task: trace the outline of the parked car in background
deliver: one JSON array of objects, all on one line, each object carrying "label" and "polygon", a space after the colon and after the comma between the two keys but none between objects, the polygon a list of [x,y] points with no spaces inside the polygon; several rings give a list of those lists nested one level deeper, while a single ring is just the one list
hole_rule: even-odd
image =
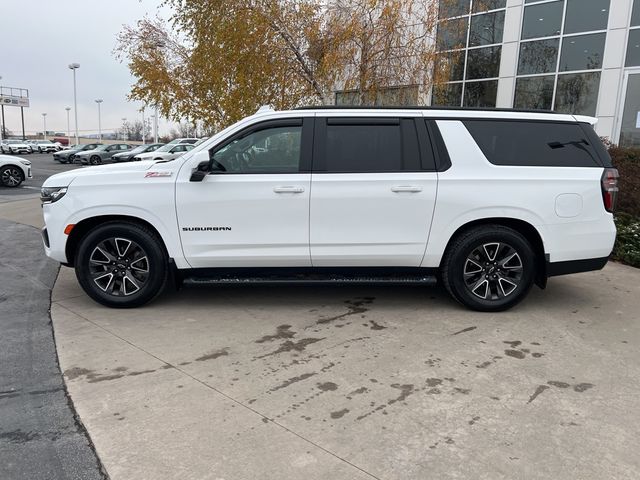
[{"label": "parked car in background", "polygon": [[9,148],[6,142],[8,142],[5,140],[0,140],[0,154],[2,154],[9,153],[8,148]]},{"label": "parked car in background", "polygon": [[135,155],[134,160],[172,160],[180,156],[194,148],[194,145],[190,144],[190,143],[174,144],[169,143],[152,152]]},{"label": "parked car in background", "polygon": [[75,155],[82,152],[95,149],[102,145],[102,143],[93,143],[91,144],[80,144],[72,145],[69,149],[58,152],[53,154],[53,159],[62,163],[74,163]]},{"label": "parked car in background", "polygon": [[201,139],[195,138],[177,138],[167,143],[168,145],[183,144],[195,144]]},{"label": "parked car in background", "polygon": [[85,164],[98,165],[110,160],[113,155],[117,153],[121,153],[129,151],[134,147],[128,144],[112,144],[110,145],[102,145],[93,150],[89,150],[78,153],[75,156],[74,162],[78,162]]},{"label": "parked car in background", "polygon": [[165,144],[159,143],[153,144],[141,145],[128,151],[114,154],[111,159],[114,162],[125,162],[132,161],[136,155],[145,153],[154,152]]},{"label": "parked car in background", "polygon": [[17,157],[12,157],[5,155],[0,155],[0,184],[6,187],[13,188],[18,187],[24,180],[32,178],[31,161]]},{"label": "parked car in background", "polygon": [[6,146],[3,150],[4,153],[17,154],[24,153],[22,154],[32,153],[32,147],[24,140],[8,139],[10,140],[6,140]]},{"label": "parked car in background", "polygon": [[49,140],[35,140],[30,142],[35,152],[42,153],[50,153],[59,151],[58,146]]}]

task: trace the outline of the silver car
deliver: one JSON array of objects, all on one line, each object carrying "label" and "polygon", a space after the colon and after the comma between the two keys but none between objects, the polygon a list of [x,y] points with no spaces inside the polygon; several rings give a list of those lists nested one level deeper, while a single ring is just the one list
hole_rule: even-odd
[{"label": "silver car", "polygon": [[74,161],[84,164],[99,165],[106,161],[110,160],[113,155],[131,150],[133,145],[125,144],[113,144],[111,145],[102,145],[93,150],[86,151],[78,153],[75,156]]}]

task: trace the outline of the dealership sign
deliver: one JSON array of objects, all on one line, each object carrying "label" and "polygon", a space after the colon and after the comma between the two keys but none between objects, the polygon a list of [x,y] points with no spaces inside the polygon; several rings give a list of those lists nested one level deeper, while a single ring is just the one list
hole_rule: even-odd
[{"label": "dealership sign", "polygon": [[24,89],[14,88],[0,87],[0,105],[6,106],[29,107],[29,101],[28,90]]}]

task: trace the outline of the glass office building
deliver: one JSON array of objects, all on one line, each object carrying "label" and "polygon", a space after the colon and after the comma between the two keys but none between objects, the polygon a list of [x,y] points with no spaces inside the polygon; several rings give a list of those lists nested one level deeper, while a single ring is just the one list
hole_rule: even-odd
[{"label": "glass office building", "polygon": [[[421,98],[433,106],[497,107],[553,110],[559,112],[598,117],[597,133],[621,145],[640,147],[640,0],[448,0],[441,5],[436,40],[438,53],[434,71],[437,84]],[[336,96],[337,103],[344,103],[339,92]]]}]

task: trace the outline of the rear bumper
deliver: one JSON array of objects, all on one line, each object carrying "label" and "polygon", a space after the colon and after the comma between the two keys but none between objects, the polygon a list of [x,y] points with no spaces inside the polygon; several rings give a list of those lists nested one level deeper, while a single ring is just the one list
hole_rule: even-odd
[{"label": "rear bumper", "polygon": [[609,257],[603,257],[601,258],[583,259],[558,262],[547,262],[547,276],[550,277],[570,274],[600,270],[605,266],[609,259]]}]

